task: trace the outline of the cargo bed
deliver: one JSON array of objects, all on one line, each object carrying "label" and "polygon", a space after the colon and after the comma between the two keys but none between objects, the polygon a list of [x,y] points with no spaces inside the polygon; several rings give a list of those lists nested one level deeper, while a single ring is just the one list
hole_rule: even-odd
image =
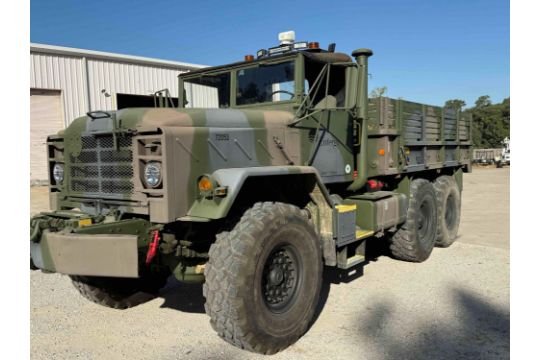
[{"label": "cargo bed", "polygon": [[472,119],[470,115],[452,107],[438,107],[385,97],[369,98],[368,115],[368,138],[370,153],[368,153],[369,164],[368,176],[387,175],[447,167],[465,166],[466,172],[470,166],[471,128]]}]

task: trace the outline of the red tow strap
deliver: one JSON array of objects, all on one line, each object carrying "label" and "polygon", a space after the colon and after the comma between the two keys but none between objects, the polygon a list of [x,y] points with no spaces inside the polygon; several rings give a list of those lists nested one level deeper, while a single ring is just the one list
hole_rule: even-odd
[{"label": "red tow strap", "polygon": [[157,252],[159,240],[159,231],[155,229],[154,233],[153,240],[149,245],[149,247],[146,258],[146,265],[149,265],[155,256]]}]

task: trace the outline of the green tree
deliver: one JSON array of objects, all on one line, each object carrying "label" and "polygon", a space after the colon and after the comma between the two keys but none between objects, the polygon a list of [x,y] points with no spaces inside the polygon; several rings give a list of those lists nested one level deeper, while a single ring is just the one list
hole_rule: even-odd
[{"label": "green tree", "polygon": [[462,109],[466,106],[466,102],[464,100],[458,99],[451,99],[453,100],[448,100],[446,101],[444,106],[447,107],[452,107]]},{"label": "green tree", "polygon": [[387,86],[382,86],[384,87],[378,87],[373,89],[370,93],[370,97],[372,97],[372,98],[384,96],[387,92]]},{"label": "green tree", "polygon": [[501,143],[505,137],[509,137],[510,133],[510,98],[504,99],[501,103],[493,104],[489,96],[485,95],[480,97],[476,100],[475,106],[464,111],[471,113],[473,120],[473,146],[477,148],[496,148],[501,147]]},{"label": "green tree", "polygon": [[476,100],[475,104],[475,108],[479,109],[481,108],[485,108],[491,105],[492,105],[492,103],[490,97],[487,95],[483,95],[485,96],[481,96]]}]

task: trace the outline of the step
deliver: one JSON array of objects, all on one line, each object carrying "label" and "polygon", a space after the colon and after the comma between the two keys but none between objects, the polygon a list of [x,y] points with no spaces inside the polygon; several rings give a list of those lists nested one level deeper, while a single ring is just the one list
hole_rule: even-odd
[{"label": "step", "polygon": [[347,262],[343,265],[339,267],[343,269],[348,269],[365,261],[365,257],[362,255],[355,255],[347,259],[346,261]]},{"label": "step", "polygon": [[374,235],[374,231],[372,230],[368,230],[362,229],[357,226],[356,229],[356,240],[359,240],[364,239],[370,237]]}]

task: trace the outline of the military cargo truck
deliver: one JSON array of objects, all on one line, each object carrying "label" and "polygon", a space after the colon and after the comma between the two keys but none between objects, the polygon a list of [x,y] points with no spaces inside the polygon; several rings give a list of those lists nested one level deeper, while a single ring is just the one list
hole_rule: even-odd
[{"label": "military cargo truck", "polygon": [[471,163],[481,165],[491,165],[495,164],[499,162],[504,149],[496,148],[492,148],[490,149],[472,149],[472,156]]},{"label": "military cargo truck", "polygon": [[[470,170],[471,118],[455,108],[433,106],[384,97],[368,99],[368,59],[373,53],[368,49],[353,50],[352,55],[336,52],[334,43],[324,50],[315,42],[297,42],[290,33],[283,33],[279,46],[261,50],[239,62],[179,75],[179,108],[169,107],[172,102],[160,96],[156,108],[130,108],[117,111],[94,111],[74,120],[65,130],[48,138],[47,145],[50,180],[50,210],[31,218],[31,268],[68,275],[83,296],[101,305],[122,309],[137,305],[139,293],[155,293],[171,274],[180,281],[204,284],[205,308],[213,327],[222,338],[240,348],[264,354],[276,353],[295,342],[308,329],[318,303],[324,265],[349,271],[365,261],[366,240],[387,241],[394,258],[415,262],[426,261],[435,246],[448,247],[456,238],[459,224],[463,173]],[[191,91],[196,88],[205,92],[204,104],[198,104]]]}]

